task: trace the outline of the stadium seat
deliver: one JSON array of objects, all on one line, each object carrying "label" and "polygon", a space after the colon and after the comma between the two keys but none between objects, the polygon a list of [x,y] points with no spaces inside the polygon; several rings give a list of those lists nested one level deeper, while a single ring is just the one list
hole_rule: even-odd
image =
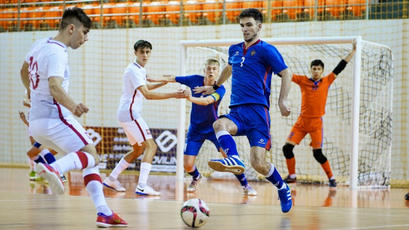
[{"label": "stadium seat", "polygon": [[0,21],[2,28],[3,26],[4,31],[12,31],[17,29],[17,20],[14,20],[18,18],[17,17],[18,9],[16,8],[4,8],[3,10],[2,8],[2,13],[0,17],[4,20]]},{"label": "stadium seat", "polygon": [[[312,19],[314,18],[315,10],[315,0],[304,0],[304,14],[308,16],[311,20]],[[323,16],[324,15],[325,1],[326,0],[318,0],[317,13],[317,14],[319,18]]]},{"label": "stadium seat", "polygon": [[127,3],[104,3],[103,6],[104,11],[104,16],[103,20],[106,27],[111,28],[122,27],[124,23],[126,16],[128,8]]},{"label": "stadium seat", "polygon": [[303,4],[303,0],[284,0],[282,1],[283,5],[283,14],[288,15],[289,18],[293,20],[297,18],[297,14],[298,16],[302,11]]},{"label": "stadium seat", "polygon": [[59,27],[60,18],[62,17],[63,9],[62,11],[62,6],[45,6],[44,9],[44,20],[42,24],[40,25],[43,27],[47,27],[53,29],[55,29]]},{"label": "stadium seat", "polygon": [[33,16],[34,20],[33,21],[33,25],[35,29],[41,29],[42,22],[43,23],[44,23],[44,19],[46,16],[45,11],[47,10],[42,6],[37,6],[35,7],[31,7],[33,12]]},{"label": "stadium seat", "polygon": [[2,32],[7,30],[8,29],[7,26],[8,18],[6,16],[6,9],[0,8],[0,31]]},{"label": "stadium seat", "polygon": [[236,0],[226,0],[225,4],[226,10],[226,19],[233,23],[238,22],[238,17],[242,10],[242,2],[240,2]]},{"label": "stadium seat", "polygon": [[21,7],[20,10],[20,18],[21,22],[20,25],[20,29],[25,30],[31,30],[39,28],[41,19],[42,18],[44,17],[44,12],[42,7]]},{"label": "stadium seat", "polygon": [[326,0],[325,14],[338,18],[341,16],[345,14],[346,9],[346,5],[348,0]]},{"label": "stadium seat", "polygon": [[[275,1],[271,1],[270,8],[271,9],[270,12],[271,20],[273,21],[282,20],[283,18],[283,1],[281,0],[273,0]],[[268,21],[267,16],[268,3],[269,2],[265,1],[260,3],[263,9],[263,13],[266,17],[267,22]],[[259,5],[259,3],[257,2],[253,2],[254,6],[250,6],[253,8]]]},{"label": "stadium seat", "polygon": [[169,22],[174,25],[178,25],[179,24],[180,12],[180,2],[178,1],[170,1],[166,4],[165,8],[166,12],[165,18],[166,16],[166,21],[170,21]]},{"label": "stadium seat", "polygon": [[144,17],[144,20],[146,24],[150,26],[155,25],[161,25],[161,22],[164,20],[165,16],[165,6],[166,2],[164,1],[157,1],[147,2],[143,1],[143,12],[146,13],[146,17]]},{"label": "stadium seat", "polygon": [[264,3],[266,7],[267,5],[264,1],[256,0],[249,0],[247,1],[242,2],[242,5],[243,9],[250,8],[255,8],[261,10],[262,10],[262,9],[264,5]]},{"label": "stadium seat", "polygon": [[184,3],[184,20],[185,20],[184,24],[199,24],[199,20],[203,18],[202,17],[203,4],[195,0],[189,0]]},{"label": "stadium seat", "polygon": [[126,18],[126,25],[127,23],[129,27],[133,27],[139,25],[140,20],[140,2],[128,2],[127,7],[128,5],[128,11],[129,15]]},{"label": "stadium seat", "polygon": [[87,15],[91,18],[93,24],[93,28],[99,28],[102,26],[100,22],[101,5],[98,3],[89,3],[82,5],[82,8]]},{"label": "stadium seat", "polygon": [[352,12],[352,15],[356,17],[361,17],[363,15],[363,11],[367,10],[366,9],[366,0],[347,0],[348,7],[347,8],[348,12]]},{"label": "stadium seat", "polygon": [[222,1],[216,0],[201,0],[201,1],[203,5],[203,17],[210,23],[215,24],[220,22],[222,15],[222,10],[223,8]]}]

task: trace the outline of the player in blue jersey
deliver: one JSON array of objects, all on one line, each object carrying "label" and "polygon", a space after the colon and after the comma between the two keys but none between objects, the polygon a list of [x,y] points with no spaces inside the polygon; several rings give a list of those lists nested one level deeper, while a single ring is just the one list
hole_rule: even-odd
[{"label": "player in blue jersey", "polygon": [[237,174],[243,173],[245,167],[238,154],[235,142],[231,135],[246,135],[251,146],[250,159],[252,167],[277,187],[282,211],[287,213],[292,207],[291,193],[288,186],[282,179],[275,166],[265,160],[265,153],[271,148],[270,133],[269,99],[272,74],[278,74],[281,78],[281,88],[278,103],[280,111],[283,116],[288,116],[290,112],[286,104],[291,82],[291,76],[281,55],[275,47],[261,40],[259,36],[262,26],[263,17],[260,11],[256,9],[244,9],[239,16],[240,24],[244,38],[244,42],[230,46],[228,64],[223,70],[215,85],[196,88],[194,92],[202,92],[209,94],[216,90],[232,75],[232,83],[230,113],[219,119],[213,124],[217,139],[228,157],[223,159],[216,159],[209,161],[209,166],[217,171],[230,172]]},{"label": "player in blue jersey", "polygon": [[[192,176],[192,180],[187,189],[188,192],[192,192],[196,191],[197,185],[201,178],[201,175],[194,163],[199,151],[205,140],[211,141],[220,152],[226,157],[216,138],[212,125],[218,118],[218,106],[225,93],[225,89],[224,86],[220,86],[216,91],[209,95],[204,95],[201,93],[195,93],[191,92],[195,87],[206,86],[212,86],[215,82],[216,77],[219,75],[220,63],[216,58],[211,58],[206,61],[204,68],[205,76],[198,75],[180,76],[166,75],[160,78],[150,79],[151,81],[168,82],[178,82],[191,88],[186,90],[185,89],[187,99],[193,103],[192,105],[190,119],[190,124],[186,140],[186,145],[184,153],[184,169]],[[248,183],[244,174],[235,175],[243,188],[244,194],[254,196],[258,194]]]}]

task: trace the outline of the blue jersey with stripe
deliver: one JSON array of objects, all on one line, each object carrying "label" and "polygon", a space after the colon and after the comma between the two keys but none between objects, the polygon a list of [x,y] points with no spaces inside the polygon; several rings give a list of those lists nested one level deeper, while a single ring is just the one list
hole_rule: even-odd
[{"label": "blue jersey with stripe", "polygon": [[[215,102],[206,106],[200,105],[193,103],[192,104],[190,119],[190,130],[194,129],[202,133],[207,133],[213,131],[212,123],[218,118],[218,108],[219,104],[225,93],[225,89],[224,86],[220,86],[213,94],[209,94],[215,99]],[[176,76],[175,81],[190,87],[193,97],[205,97],[210,95],[205,95],[201,93],[194,93],[193,89],[198,86],[204,86],[204,81],[205,77],[198,75],[191,75],[187,76]]]},{"label": "blue jersey with stripe", "polygon": [[271,81],[272,73],[276,74],[287,68],[287,67],[279,51],[272,45],[259,39],[258,41],[246,49],[244,42],[230,46],[228,63],[232,66],[232,90],[230,107],[245,104],[260,104],[269,108],[269,101]]}]

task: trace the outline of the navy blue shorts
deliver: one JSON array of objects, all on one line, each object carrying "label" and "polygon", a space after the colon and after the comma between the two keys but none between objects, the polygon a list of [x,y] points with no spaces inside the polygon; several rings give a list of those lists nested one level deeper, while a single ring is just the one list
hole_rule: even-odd
[{"label": "navy blue shorts", "polygon": [[232,107],[229,114],[221,116],[229,119],[235,123],[238,129],[236,136],[247,136],[251,147],[256,146],[264,148],[268,151],[271,147],[270,124],[270,115],[268,110],[265,106],[256,104],[250,104],[246,105],[241,105]]},{"label": "navy blue shorts", "polygon": [[213,131],[206,133],[194,132],[196,131],[189,130],[188,134],[187,135],[185,149],[184,154],[187,155],[197,156],[200,150],[200,149],[206,139],[212,142],[217,147],[217,151],[219,151],[220,146],[215,135],[214,131]]}]

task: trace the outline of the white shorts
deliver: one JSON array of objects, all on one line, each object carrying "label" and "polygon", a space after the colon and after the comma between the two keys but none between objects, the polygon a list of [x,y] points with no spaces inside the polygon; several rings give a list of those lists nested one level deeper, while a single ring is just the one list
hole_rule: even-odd
[{"label": "white shorts", "polygon": [[141,116],[139,118],[130,122],[119,122],[123,129],[131,145],[138,143],[138,145],[140,145],[144,142],[149,139],[152,139],[152,136],[148,126]]},{"label": "white shorts", "polygon": [[61,119],[41,119],[35,120],[30,122],[29,129],[32,135],[35,140],[43,145],[51,148],[55,150],[60,153],[68,153],[77,151],[81,149],[88,144],[92,144],[93,142],[84,129],[73,116],[69,116]]}]

